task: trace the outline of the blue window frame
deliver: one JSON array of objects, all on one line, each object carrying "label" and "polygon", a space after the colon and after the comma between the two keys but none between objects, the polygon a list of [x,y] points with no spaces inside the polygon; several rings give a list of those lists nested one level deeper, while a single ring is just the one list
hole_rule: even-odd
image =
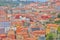
[{"label": "blue window frame", "polygon": [[12,25],[10,23],[12,22],[0,22],[0,27],[10,27]]},{"label": "blue window frame", "polygon": [[40,28],[32,28],[32,31],[40,30]]}]

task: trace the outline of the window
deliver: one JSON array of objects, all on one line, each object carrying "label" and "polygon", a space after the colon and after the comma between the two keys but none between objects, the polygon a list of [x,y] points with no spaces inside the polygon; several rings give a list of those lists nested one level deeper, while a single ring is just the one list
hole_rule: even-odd
[{"label": "window", "polygon": [[6,33],[5,32],[5,28],[4,27],[0,27],[0,34]]},{"label": "window", "polygon": [[60,6],[56,6],[55,9],[60,10]]},{"label": "window", "polygon": [[45,37],[39,37],[38,40],[46,40]]},{"label": "window", "polygon": [[21,13],[25,13],[25,10],[21,10]]},{"label": "window", "polygon": [[11,26],[10,22],[0,22],[0,27],[10,27]]},{"label": "window", "polygon": [[40,28],[32,28],[32,31],[40,30]]}]

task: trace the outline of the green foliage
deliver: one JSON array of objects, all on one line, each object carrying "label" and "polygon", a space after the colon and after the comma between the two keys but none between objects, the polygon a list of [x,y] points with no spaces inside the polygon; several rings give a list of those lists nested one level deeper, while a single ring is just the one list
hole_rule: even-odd
[{"label": "green foliage", "polygon": [[60,18],[60,12],[58,15],[58,18]]},{"label": "green foliage", "polygon": [[4,5],[0,3],[0,6],[2,6]]},{"label": "green foliage", "polygon": [[55,23],[60,24],[60,20],[56,21],[55,22]]},{"label": "green foliage", "polygon": [[53,34],[51,33],[49,33],[46,38],[46,40],[53,40]]},{"label": "green foliage", "polygon": [[60,25],[57,30],[58,30],[59,33],[60,31]]}]

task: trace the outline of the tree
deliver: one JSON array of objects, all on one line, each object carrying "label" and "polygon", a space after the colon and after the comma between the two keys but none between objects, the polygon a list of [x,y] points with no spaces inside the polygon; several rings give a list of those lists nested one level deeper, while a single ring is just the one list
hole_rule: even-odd
[{"label": "tree", "polygon": [[55,22],[55,23],[60,24],[60,20],[56,21]]},{"label": "tree", "polygon": [[60,18],[60,12],[58,15],[58,18]]},{"label": "tree", "polygon": [[54,34],[51,33],[47,34],[46,40],[53,40],[53,35]]},{"label": "tree", "polygon": [[60,25],[57,30],[58,33],[60,33]]}]

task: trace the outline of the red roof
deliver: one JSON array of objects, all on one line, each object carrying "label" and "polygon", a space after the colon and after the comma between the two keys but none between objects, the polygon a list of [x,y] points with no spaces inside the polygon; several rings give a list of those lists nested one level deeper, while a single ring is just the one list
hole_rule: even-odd
[{"label": "red roof", "polygon": [[55,5],[60,6],[60,2],[59,1],[55,3],[57,4]]},{"label": "red roof", "polygon": [[42,19],[46,19],[51,18],[51,15],[42,15],[41,17]]}]

